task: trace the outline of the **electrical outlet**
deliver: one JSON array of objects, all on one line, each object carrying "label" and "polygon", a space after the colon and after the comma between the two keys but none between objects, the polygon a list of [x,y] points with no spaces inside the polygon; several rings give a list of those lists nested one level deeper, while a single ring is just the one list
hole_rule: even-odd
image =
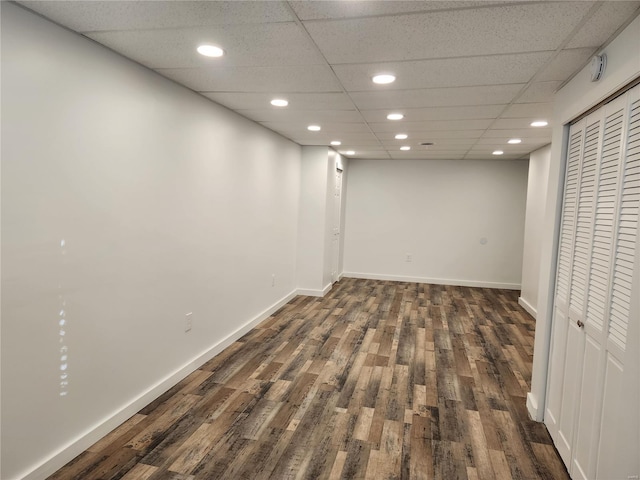
[{"label": "electrical outlet", "polygon": [[192,314],[192,312],[185,314],[185,333],[191,331],[192,327],[193,312]]},{"label": "electrical outlet", "polygon": [[272,280],[271,285],[273,288],[276,284],[276,275],[274,274],[272,274]]},{"label": "electrical outlet", "polygon": [[406,262],[412,262],[412,255],[411,253],[407,253],[405,259]]}]

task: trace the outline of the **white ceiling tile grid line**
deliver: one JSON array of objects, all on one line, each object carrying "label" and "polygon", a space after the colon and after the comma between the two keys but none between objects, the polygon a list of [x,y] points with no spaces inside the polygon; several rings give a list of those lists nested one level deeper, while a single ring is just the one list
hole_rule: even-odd
[{"label": "white ceiling tile grid line", "polygon": [[[354,157],[367,158],[483,158],[520,159],[551,141],[551,128],[530,128],[530,121],[550,118],[553,94],[640,11],[640,1],[512,1],[490,0],[369,1],[86,1],[22,1],[18,3],[69,28],[302,145],[329,145],[332,140],[342,141],[338,151],[356,150]],[[218,58],[204,58],[195,51],[202,42],[221,46],[225,54]],[[394,73],[397,81],[387,85],[376,85],[370,80],[377,73]],[[272,98],[287,98],[289,105],[283,108],[270,106]],[[385,119],[393,110],[404,114],[406,118],[395,122]],[[306,127],[316,121],[323,129],[310,133]],[[409,135],[404,141],[394,138],[397,132]],[[512,138],[522,139],[518,145],[506,144]],[[501,157],[491,156],[494,150],[503,150]],[[436,144],[424,150],[422,141]]]},{"label": "white ceiling tile grid line", "polygon": [[[510,103],[494,120],[484,132],[488,131],[493,127],[498,124],[498,122],[508,110],[511,106],[515,104],[519,98],[523,95],[527,88],[539,78],[546,69],[551,66],[561,53],[564,47],[574,38],[577,33],[602,6],[602,2],[593,4],[585,14],[581,20],[564,39],[557,47],[553,55],[547,61],[534,75],[527,83],[514,97]],[[465,156],[466,159],[468,155],[470,155],[478,143],[477,143],[471,147]],[[511,121],[509,121],[509,126],[511,126]],[[574,72],[578,70],[574,68]],[[546,118],[544,117],[536,117],[539,118]]]},{"label": "white ceiling tile grid line", "polygon": [[[330,65],[324,52],[320,48],[314,38],[312,37],[307,28],[298,16],[294,8],[289,1],[287,4],[292,14],[295,18],[295,20],[300,29],[304,31],[305,34],[310,41],[323,58],[331,70],[336,80],[339,84],[344,94],[348,97],[357,113],[358,113],[369,132],[373,134],[377,141],[379,146],[385,150],[387,155],[390,154],[377,136],[356,104],[351,97],[349,93],[344,86],[344,85],[336,73],[333,66]],[[354,151],[352,150],[345,150],[345,146],[343,144],[342,147],[341,152]]]}]

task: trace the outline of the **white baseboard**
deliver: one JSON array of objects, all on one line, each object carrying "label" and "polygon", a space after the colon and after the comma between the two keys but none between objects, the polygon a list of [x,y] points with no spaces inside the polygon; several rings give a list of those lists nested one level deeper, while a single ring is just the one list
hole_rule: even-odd
[{"label": "white baseboard", "polygon": [[297,289],[296,292],[297,295],[323,297],[331,290],[333,285],[331,284],[330,284],[326,286],[322,290],[316,289]]},{"label": "white baseboard", "polygon": [[322,297],[324,296],[323,290],[305,289],[297,289],[296,292],[297,295],[307,296]]},{"label": "white baseboard", "polygon": [[539,417],[538,404],[537,400],[534,395],[530,392],[527,393],[526,405],[529,415],[531,419],[538,422],[542,422],[543,420],[542,416]]},{"label": "white baseboard", "polygon": [[404,282],[433,284],[444,285],[490,288],[516,290],[520,289],[521,285],[513,283],[506,283],[466,280],[462,280],[435,278],[401,276],[381,274],[350,272],[344,272],[344,277],[351,278],[381,280]]},{"label": "white baseboard", "polygon": [[154,400],[237,340],[247,333],[296,296],[298,291],[293,291],[269,307],[229,335],[216,343],[168,375],[163,379],[143,392],[139,396],[120,408],[108,417],[99,422],[77,438],[60,449],[47,459],[22,474],[18,478],[24,480],[43,480],[59,469]]},{"label": "white baseboard", "polygon": [[527,301],[522,297],[519,297],[518,300],[519,305],[522,306],[535,320],[537,317],[537,310]]}]

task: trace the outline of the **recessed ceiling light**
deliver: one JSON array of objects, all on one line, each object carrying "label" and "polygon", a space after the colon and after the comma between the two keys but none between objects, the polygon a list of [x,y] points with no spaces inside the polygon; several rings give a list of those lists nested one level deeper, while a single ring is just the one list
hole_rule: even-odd
[{"label": "recessed ceiling light", "polygon": [[504,152],[500,150],[496,150],[491,153],[494,155],[503,155],[504,153]]},{"label": "recessed ceiling light", "polygon": [[334,141],[331,141],[331,145],[336,146],[337,146],[341,145],[341,141],[337,141],[338,140]]},{"label": "recessed ceiling light", "polygon": [[390,74],[378,74],[378,75],[373,76],[372,81],[377,84],[388,84],[394,82],[396,78],[394,75]]},{"label": "recessed ceiling light", "polygon": [[317,125],[310,125],[306,128],[310,131],[320,131],[321,129],[321,127]]},{"label": "recessed ceiling light", "polygon": [[508,143],[511,144],[519,144],[523,141],[522,140],[518,138],[515,138],[508,140]]},{"label": "recessed ceiling light", "polygon": [[284,99],[274,99],[270,101],[271,105],[278,107],[284,107],[288,106],[288,101]]},{"label": "recessed ceiling light", "polygon": [[224,50],[219,47],[212,45],[208,45],[200,45],[197,49],[198,53],[204,56],[211,57],[220,57],[224,55]]},{"label": "recessed ceiling light", "polygon": [[533,127],[544,127],[548,125],[548,122],[543,120],[538,120],[540,121],[535,121],[530,124]]},{"label": "recessed ceiling light", "polygon": [[347,155],[354,155],[355,153],[355,151],[351,150],[344,152],[346,156]]},{"label": "recessed ceiling light", "polygon": [[390,113],[392,114],[388,114],[386,118],[390,120],[400,120],[404,118],[404,115],[400,113]]},{"label": "recessed ceiling light", "polygon": [[395,139],[402,140],[409,138],[407,134],[397,134],[396,136],[395,134]]},{"label": "recessed ceiling light", "polygon": [[407,151],[411,149],[411,147],[409,146],[403,146],[399,148],[401,149],[399,150]]}]

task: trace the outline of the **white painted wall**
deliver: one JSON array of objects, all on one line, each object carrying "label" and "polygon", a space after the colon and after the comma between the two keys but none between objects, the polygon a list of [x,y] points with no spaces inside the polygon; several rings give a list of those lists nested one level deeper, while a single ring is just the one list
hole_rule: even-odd
[{"label": "white painted wall", "polygon": [[[91,42],[8,3],[2,1],[2,480],[12,480],[38,468],[29,478],[42,478],[101,436],[224,345],[225,340],[289,299],[295,290],[296,247],[300,180],[300,147],[287,140]],[[193,331],[183,332],[186,312],[194,312]],[[68,364],[68,387],[61,387],[61,365]],[[60,346],[68,346],[68,360],[61,360]],[[62,450],[52,463],[45,461]],[[62,309],[66,325],[60,325]]]},{"label": "white painted wall", "polygon": [[[494,161],[359,160],[350,161],[347,194],[344,266],[346,276],[460,285],[520,288],[527,179],[527,161]],[[406,254],[412,255],[412,262],[406,262]]]},{"label": "white painted wall", "polygon": [[342,176],[341,208],[340,221],[340,251],[338,273],[339,271],[339,278],[342,277],[344,270],[344,250],[345,236],[346,214],[346,205],[348,181],[350,159],[348,159],[340,154],[336,154],[337,156],[336,161],[341,163],[343,169]]},{"label": "white painted wall", "polygon": [[[343,270],[344,230],[344,226],[346,202],[346,173],[349,160],[337,152],[330,150],[327,175],[327,209],[325,237],[325,262],[323,276],[323,285],[331,285],[333,281],[332,274],[334,267],[335,247],[333,247],[334,233],[334,228],[339,228],[338,250],[337,273],[337,279],[341,278]],[[338,166],[342,167],[341,178],[341,186],[339,211],[336,210],[336,200],[335,196],[338,180]]]},{"label": "white painted wall", "polygon": [[328,209],[327,200],[329,185],[328,180],[329,148],[320,146],[304,146],[302,150],[299,213],[298,247],[297,252],[297,284],[303,294],[321,296],[327,284],[324,280],[326,265],[325,255],[326,251],[327,230],[331,228],[327,221]]},{"label": "white painted wall", "polygon": [[333,239],[334,220],[335,212],[336,161],[334,152],[328,149],[327,158],[325,200],[325,219],[324,223],[325,227],[324,232],[324,256],[322,281],[322,285],[326,287],[332,285],[333,249],[332,243]]},{"label": "white painted wall", "polygon": [[[527,404],[531,417],[542,422],[546,390],[549,350],[551,338],[551,325],[559,222],[562,203],[562,193],[565,163],[563,156],[568,134],[567,123],[608,97],[640,75],[640,17],[638,17],[602,51],[607,54],[607,67],[602,79],[597,84],[590,81],[589,67],[587,66],[556,94],[554,101],[553,128],[549,174],[547,185],[547,203],[544,216],[540,266],[533,368],[531,390],[527,398]],[[632,408],[637,409],[637,402]]]},{"label": "white painted wall", "polygon": [[519,302],[532,316],[536,317],[536,309],[538,296],[540,256],[544,216],[547,198],[547,184],[549,168],[551,146],[548,145],[531,153],[529,163],[525,226],[522,271],[521,291]]},{"label": "white painted wall", "polygon": [[[333,253],[332,246],[334,219],[334,203],[336,163],[339,157],[346,167],[347,161],[331,149],[321,146],[302,146],[299,222],[297,258],[297,282],[299,294],[322,296],[330,290],[332,285],[332,271]],[[344,195],[341,197],[343,217],[346,199]],[[339,272],[342,272],[342,265],[339,261]]]}]

